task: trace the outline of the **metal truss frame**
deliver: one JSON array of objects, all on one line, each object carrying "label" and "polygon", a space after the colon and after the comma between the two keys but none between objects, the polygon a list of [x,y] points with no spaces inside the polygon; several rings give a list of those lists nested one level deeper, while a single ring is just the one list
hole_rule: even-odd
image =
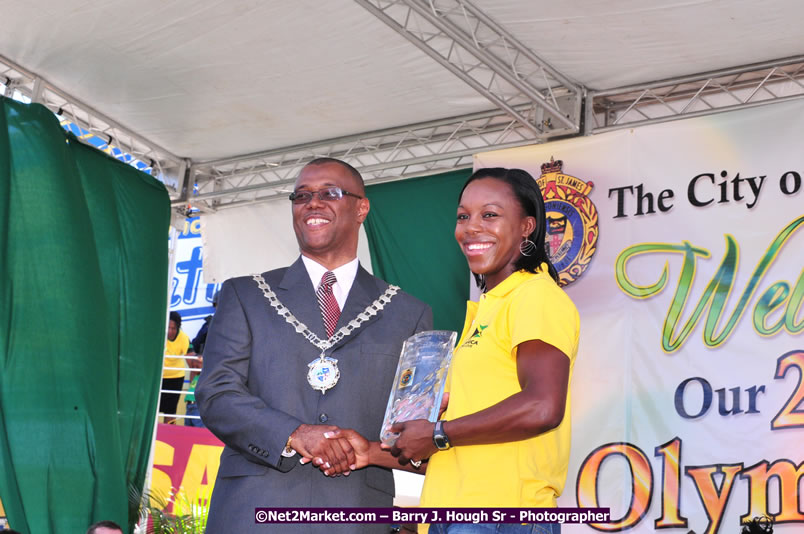
[{"label": "metal truss frame", "polygon": [[[181,198],[186,181],[187,161],[172,154],[161,147],[128,129],[84,103],[61,90],[43,78],[0,56],[0,87],[4,87],[3,94],[8,97],[19,99],[20,95],[25,99],[44,105],[61,119],[62,126],[76,134],[78,139],[154,176],[165,184],[172,199]],[[71,123],[78,128],[70,128]]]},{"label": "metal truss frame", "polygon": [[371,184],[471,167],[473,155],[484,150],[507,148],[540,142],[530,130],[501,110],[492,110],[459,117],[426,122],[300,145],[239,157],[196,163],[191,166],[191,178],[195,184],[194,195],[188,200],[192,207],[205,211],[274,199],[288,194],[301,168],[312,159],[319,157],[334,157],[348,162],[359,170],[367,184]]},{"label": "metal truss frame", "polygon": [[[98,148],[88,137],[99,137],[107,143],[101,149],[114,154],[127,152],[129,164],[146,162],[146,170],[166,184],[178,215],[244,205],[282,197],[290,191],[301,167],[313,158],[325,156],[343,159],[360,170],[368,184],[409,178],[471,167],[473,155],[483,151],[545,142],[548,138],[504,108],[277,149],[225,159],[191,162],[176,156],[122,126],[42,79],[0,56],[0,91],[7,96],[20,95],[45,105],[66,122],[77,124],[85,133],[82,140]],[[804,55],[779,60],[603,91],[588,91],[585,97],[583,135],[592,135],[608,131],[752,107],[804,97]],[[515,113],[524,116],[531,112],[534,102],[510,105]]]},{"label": "metal truss frame", "polygon": [[530,129],[538,139],[572,134],[580,132],[583,89],[553,68],[484,13],[467,0],[354,0],[360,5],[443,66],[516,120],[524,127]]},{"label": "metal truss frame", "polygon": [[[278,198],[288,193],[301,167],[315,157],[328,156],[346,160],[363,173],[368,184],[407,178],[472,166],[472,155],[482,151],[545,142],[545,137],[539,135],[504,109],[301,145],[235,158],[193,164],[190,177],[195,183],[195,195],[189,199],[193,207],[203,210],[214,210]],[[590,135],[612,130],[705,115],[804,97],[804,56],[780,60],[604,91],[590,92],[586,95],[584,134]],[[515,109],[520,113],[530,108],[531,104],[523,104]]]},{"label": "metal truss frame", "polygon": [[747,108],[804,97],[804,55],[779,60],[771,61],[666,80],[602,91],[589,91],[586,99],[584,133],[588,135],[619,129],[645,125]]}]

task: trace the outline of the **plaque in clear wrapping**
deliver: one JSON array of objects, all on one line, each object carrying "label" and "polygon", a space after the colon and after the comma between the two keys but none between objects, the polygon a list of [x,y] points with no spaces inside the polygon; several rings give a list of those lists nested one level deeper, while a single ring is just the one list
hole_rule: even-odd
[{"label": "plaque in clear wrapping", "polygon": [[388,402],[380,435],[381,442],[392,446],[399,435],[388,430],[393,423],[419,419],[426,419],[433,422],[437,421],[440,406],[444,391],[447,374],[457,336],[456,332],[439,330],[421,332],[410,337],[404,343],[390,396]]}]

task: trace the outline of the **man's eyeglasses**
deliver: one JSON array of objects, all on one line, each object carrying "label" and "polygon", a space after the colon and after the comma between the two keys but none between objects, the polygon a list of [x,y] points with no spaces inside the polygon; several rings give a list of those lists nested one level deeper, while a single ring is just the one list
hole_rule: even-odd
[{"label": "man's eyeglasses", "polygon": [[295,191],[289,195],[289,199],[295,204],[308,204],[316,194],[320,201],[335,201],[340,199],[344,196],[351,196],[357,198],[363,198],[363,197],[344,190],[339,187],[334,186],[323,188],[317,191],[309,191],[307,190]]}]

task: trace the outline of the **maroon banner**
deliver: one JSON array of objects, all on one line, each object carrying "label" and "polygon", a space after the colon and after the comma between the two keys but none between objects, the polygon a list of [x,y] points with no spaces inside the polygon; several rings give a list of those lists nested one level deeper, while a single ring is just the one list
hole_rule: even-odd
[{"label": "maroon banner", "polygon": [[173,500],[180,505],[198,504],[204,506],[209,500],[219,467],[220,455],[224,445],[208,429],[165,424],[159,424],[157,428],[157,439],[155,444],[151,490],[151,494],[169,503],[168,511],[173,511]]}]

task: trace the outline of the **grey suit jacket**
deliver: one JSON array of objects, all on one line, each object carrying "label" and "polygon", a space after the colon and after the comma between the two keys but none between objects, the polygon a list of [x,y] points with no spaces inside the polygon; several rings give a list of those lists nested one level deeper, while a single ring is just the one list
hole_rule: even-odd
[{"label": "grey suit jacket", "polygon": [[[255,524],[255,507],[390,507],[395,492],[391,470],[371,466],[354,472],[350,476],[325,477],[315,466],[299,464],[299,456],[288,458],[280,456],[289,435],[301,424],[329,424],[357,430],[369,440],[377,440],[403,341],[416,332],[432,328],[432,312],[426,304],[400,291],[385,308],[332,348],[331,355],[337,359],[341,375],[338,384],[323,395],[307,383],[307,365],[321,353],[275,312],[251,276],[227,280],[220,291],[218,307],[207,338],[204,365],[195,393],[203,422],[225,444],[210,507],[207,534],[222,534],[248,532],[363,533],[388,533],[388,525],[322,525]],[[292,266],[262,274],[284,306],[321,338],[325,338],[325,329],[313,287],[300,257]],[[338,329],[354,318],[387,289],[387,284],[360,267],[339,320]]]}]

